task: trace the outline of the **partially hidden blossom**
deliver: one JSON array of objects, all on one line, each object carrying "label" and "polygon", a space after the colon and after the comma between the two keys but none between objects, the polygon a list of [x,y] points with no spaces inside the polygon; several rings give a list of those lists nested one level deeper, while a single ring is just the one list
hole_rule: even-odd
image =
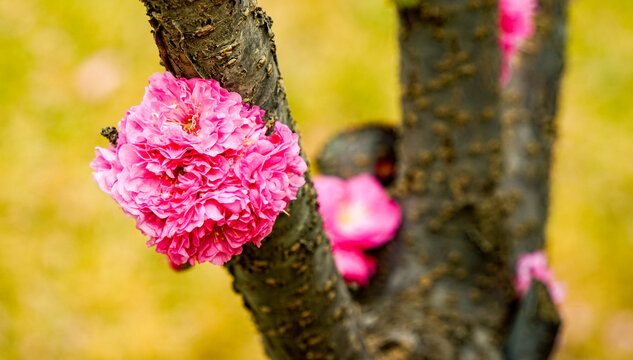
[{"label": "partially hidden blossom", "polygon": [[267,137],[263,119],[264,111],[256,107],[243,103],[239,94],[225,90],[214,80],[176,78],[169,72],[152,74],[141,103],[129,109],[119,123],[118,140],[107,148],[96,147],[96,157],[91,163],[95,180],[103,191],[109,194],[122,208],[126,214],[135,218],[137,228],[148,237],[148,246],[154,246],[157,252],[166,254],[173,268],[178,269],[204,262],[223,264],[233,256],[241,253],[243,245],[250,242],[259,247],[262,239],[270,233],[276,218],[296,196],[298,190],[304,183],[303,174],[308,167],[299,154],[298,136],[282,123],[276,123],[271,135]]},{"label": "partially hidden blossom", "polygon": [[517,266],[515,285],[517,292],[520,297],[524,297],[527,293],[533,279],[543,282],[547,287],[553,302],[556,304],[561,304],[565,297],[565,289],[563,284],[555,279],[553,274],[549,266],[546,254],[542,251],[536,251],[536,252],[524,254],[518,259]]},{"label": "partially hidden blossom", "polygon": [[376,260],[364,252],[383,245],[394,237],[401,220],[401,212],[397,203],[390,198],[378,180],[369,174],[362,174],[346,180],[332,176],[315,176],[314,183],[319,204],[319,209],[324,221],[324,228],[331,242],[333,255],[338,269],[348,283],[356,283],[362,286],[367,285],[371,276],[376,272]]},{"label": "partially hidden blossom", "polygon": [[508,82],[511,76],[511,63],[523,42],[532,36],[535,28],[534,23],[534,17],[537,7],[537,0],[499,0],[499,14],[500,18],[499,23],[500,27],[499,38],[499,43],[502,53],[501,76],[501,82],[504,86]]}]

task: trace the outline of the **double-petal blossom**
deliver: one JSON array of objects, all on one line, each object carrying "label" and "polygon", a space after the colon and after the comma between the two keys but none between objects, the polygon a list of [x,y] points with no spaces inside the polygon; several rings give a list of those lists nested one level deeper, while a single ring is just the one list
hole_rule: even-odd
[{"label": "double-petal blossom", "polygon": [[239,94],[225,90],[214,80],[192,79],[179,79],[167,72],[151,75],[142,103],[129,109],[120,123],[116,145],[96,149],[96,157],[91,163],[95,180],[103,191],[109,194],[122,208],[125,213],[135,218],[139,230],[149,237],[148,246],[155,246],[157,252],[166,254],[173,266],[206,262],[222,265],[233,256],[241,253],[243,244],[251,242],[260,247],[261,240],[271,232],[275,219],[291,200],[295,199],[297,191],[304,183],[303,174],[308,167],[300,156],[298,136],[282,123],[276,123],[272,134],[267,137],[263,119],[264,111],[256,107],[243,103]]}]

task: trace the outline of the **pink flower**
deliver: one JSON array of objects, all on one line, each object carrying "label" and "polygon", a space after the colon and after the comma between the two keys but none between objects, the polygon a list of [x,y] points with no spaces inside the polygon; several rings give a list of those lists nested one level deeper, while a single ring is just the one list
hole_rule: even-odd
[{"label": "pink flower", "polygon": [[361,250],[351,247],[350,248],[338,246],[333,248],[333,255],[336,265],[346,282],[351,283],[356,283],[361,286],[367,286],[369,279],[375,272],[376,268],[376,260],[373,258],[367,255]]},{"label": "pink flower", "polygon": [[502,84],[505,85],[509,81],[511,73],[511,62],[522,43],[530,37],[531,37],[534,31],[534,21],[533,21],[537,6],[537,0],[499,0],[500,26],[499,42],[502,52],[501,79]]},{"label": "pink flower", "polygon": [[521,297],[525,296],[529,289],[532,279],[536,279],[544,283],[547,287],[554,303],[559,304],[563,302],[565,295],[565,290],[563,284],[555,279],[551,270],[548,265],[546,254],[542,251],[536,251],[536,252],[524,254],[519,259],[517,263],[515,286],[518,293]]},{"label": "pink flower", "polygon": [[117,145],[96,149],[97,156],[91,163],[95,180],[103,191],[109,194],[122,207],[124,212],[136,219],[138,229],[149,237],[148,246],[156,246],[156,251],[167,255],[173,266],[206,262],[222,264],[242,251],[242,245],[251,242],[259,246],[262,239],[270,233],[276,217],[296,195],[298,188],[304,184],[303,174],[307,168],[299,153],[298,136],[282,123],[276,123],[273,134],[266,137],[262,119],[264,111],[255,106],[242,103],[240,95],[223,89],[215,80],[191,79],[178,79],[168,72],[151,75],[142,103],[131,108],[120,122]]},{"label": "pink flower", "polygon": [[362,174],[346,180],[331,176],[316,176],[314,181],[318,196],[320,211],[323,217],[325,229],[332,242],[338,245],[346,245],[364,249],[370,249],[382,245],[391,239],[395,233],[401,220],[401,214],[398,204],[390,198],[384,189],[374,177],[368,174]]},{"label": "pink flower", "polygon": [[356,282],[360,285],[366,285],[370,276],[375,272],[375,260],[361,252],[365,250],[375,248],[384,244],[393,238],[401,220],[401,213],[398,204],[390,198],[377,180],[369,174],[362,174],[346,180],[331,176],[317,176],[313,181],[318,194],[319,210],[324,220],[324,228],[331,241],[334,256],[339,270],[348,282]]}]

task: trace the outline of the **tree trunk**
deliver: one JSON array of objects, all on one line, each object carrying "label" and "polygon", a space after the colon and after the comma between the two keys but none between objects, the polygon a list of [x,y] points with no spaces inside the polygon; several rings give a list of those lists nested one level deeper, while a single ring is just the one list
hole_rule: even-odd
[{"label": "tree trunk", "polygon": [[[289,209],[290,216],[281,215],[260,248],[249,246],[226,266],[234,277],[234,289],[241,294],[263,337],[266,353],[273,359],[520,359],[534,353],[547,358],[560,322],[556,316],[532,317],[532,309],[548,309],[550,315],[557,313],[542,285],[534,285],[525,301],[517,306],[511,281],[517,256],[543,247],[549,192],[549,174],[554,124],[563,59],[566,0],[541,0],[537,32],[507,89],[501,91],[498,83],[500,58],[497,36],[497,0],[398,0],[403,122],[397,137],[392,129],[372,127],[343,134],[327,147],[319,161],[325,172],[345,177],[364,171],[373,173],[388,185],[396,177],[391,190],[401,203],[404,219],[396,239],[377,253],[381,265],[376,279],[353,298],[336,270],[317,207],[315,193],[307,173],[306,183]],[[277,62],[270,19],[253,0],[144,0],[163,66],[177,76],[211,78],[265,110],[268,121],[280,121],[297,131],[291,116]],[[520,339],[532,336],[535,340],[526,344]]]},{"label": "tree trunk", "polygon": [[399,198],[405,217],[398,236],[399,245],[397,263],[383,288],[374,295],[381,299],[367,304],[364,314],[370,330],[367,342],[378,358],[391,358],[395,352],[402,358],[459,359],[476,358],[499,359],[512,296],[511,278],[506,262],[508,251],[507,240],[501,231],[503,203],[496,193],[502,175],[501,132],[498,85],[500,56],[497,40],[497,2],[448,1],[430,0],[399,7],[403,128],[398,148],[398,166],[395,193]]},{"label": "tree trunk", "polygon": [[[256,324],[263,337],[266,353],[273,359],[362,359],[366,357],[357,322],[357,310],[342,279],[335,268],[328,240],[323,231],[322,220],[317,209],[315,192],[307,173],[306,183],[288,209],[290,216],[281,215],[277,220],[272,234],[262,242],[261,248],[246,247],[243,254],[232,260],[227,266],[234,277],[234,289],[243,295],[245,306],[252,312]],[[244,99],[265,109],[267,120],[280,121],[296,131],[289,109],[277,62],[270,19],[254,1],[216,0],[187,1],[181,0],[144,0],[164,68],[180,77],[214,78],[229,90],[240,93]]]},{"label": "tree trunk", "polygon": [[549,181],[552,158],[552,148],[556,134],[555,118],[558,106],[558,95],[564,63],[564,55],[566,36],[566,18],[567,0],[540,0],[536,22],[536,33],[526,46],[510,82],[505,90],[503,103],[504,141],[504,160],[506,167],[502,186],[505,194],[513,205],[513,210],[507,222],[508,230],[513,240],[512,247],[512,262],[515,263],[520,254],[543,249],[545,245],[545,230],[549,206]]}]

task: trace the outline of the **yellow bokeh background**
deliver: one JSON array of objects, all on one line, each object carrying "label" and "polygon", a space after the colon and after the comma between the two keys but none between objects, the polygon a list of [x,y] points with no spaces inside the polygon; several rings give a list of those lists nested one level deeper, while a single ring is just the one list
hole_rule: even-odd
[{"label": "yellow bokeh background", "polygon": [[[92,180],[89,166],[95,146],[107,143],[98,133],[102,127],[116,124],[126,109],[140,101],[149,74],[161,70],[143,5],[134,0],[0,0],[0,359],[264,359],[259,340],[239,297],[232,292],[230,278],[224,269],[206,264],[184,273],[172,273],[163,257],[148,249],[134,224]],[[633,147],[633,2],[622,0],[571,0],[567,74],[563,86],[558,142],[556,148],[548,251],[557,276],[567,284],[568,297],[562,308],[565,324],[557,359],[633,359]],[[293,113],[298,122],[308,154],[312,156],[327,138],[349,125],[379,119],[395,123],[399,117],[398,68],[395,11],[388,0],[314,0],[310,1],[260,0],[260,4],[273,18],[280,63]]]}]

